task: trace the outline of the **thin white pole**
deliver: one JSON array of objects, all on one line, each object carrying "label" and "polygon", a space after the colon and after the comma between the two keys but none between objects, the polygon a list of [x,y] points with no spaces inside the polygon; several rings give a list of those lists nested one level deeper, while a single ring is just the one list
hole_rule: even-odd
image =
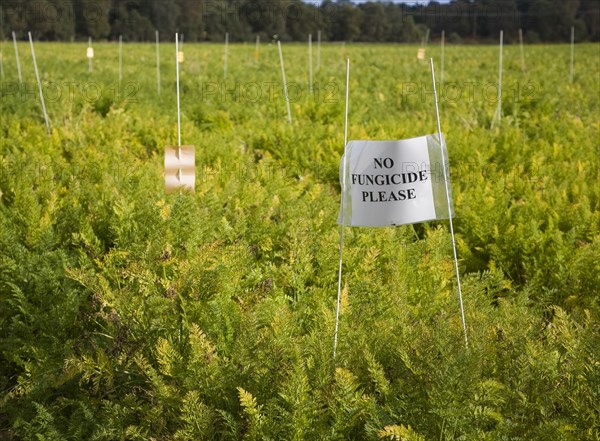
[{"label": "thin white pole", "polygon": [[119,82],[120,84],[122,81],[122,37],[120,34],[119,39]]},{"label": "thin white pole", "polygon": [[[180,107],[180,92],[179,69],[179,40],[178,33],[175,34],[176,48],[176,59],[175,57],[176,65],[176,84],[177,106],[177,120],[178,142],[178,146],[181,147],[181,140]],[[180,149],[178,149],[178,158],[180,155]]]},{"label": "thin white pole", "polygon": [[157,30],[155,31],[156,43],[156,60],[157,82],[157,90],[159,96],[161,91],[160,70],[160,59],[159,38],[159,31]]},{"label": "thin white pole", "polygon": [[292,120],[288,92],[286,77],[285,72],[283,56],[282,51],[281,43],[278,39],[278,47],[281,67],[283,82],[285,99],[286,103],[288,119],[289,123],[292,124]]},{"label": "thin white pole", "polygon": [[229,39],[229,35],[227,32],[225,35],[225,45],[224,64],[224,77],[225,81],[227,79],[228,67],[228,53]]},{"label": "thin white pole", "polygon": [[3,24],[2,15],[0,12],[0,79],[4,79],[3,55],[4,38],[3,29]]},{"label": "thin white pole", "polygon": [[338,284],[335,322],[334,341],[333,356],[335,359],[337,352],[337,346],[339,323],[339,318],[341,295],[343,256],[345,210],[346,171],[347,163],[347,149],[348,127],[349,92],[350,60],[348,57],[346,65],[346,81],[345,102],[344,125],[344,152],[342,168],[341,189],[341,215],[340,232],[339,255]]},{"label": "thin white pole", "polygon": [[51,132],[49,122],[44,99],[42,87],[38,69],[36,59],[33,43],[32,39],[31,32],[28,32],[29,41],[35,70],[36,77],[38,85],[40,98],[41,101],[47,132],[49,136]]},{"label": "thin white pole", "polygon": [[319,72],[321,68],[321,30],[319,30],[317,34],[318,41],[317,54],[317,72]]},{"label": "thin white pole", "polygon": [[22,83],[22,76],[18,48],[16,36],[15,32],[13,30],[12,34],[16,60],[19,82]]},{"label": "thin white pole", "polygon": [[4,80],[3,54],[4,40],[4,38],[3,15],[0,10],[0,78]]},{"label": "thin white pole", "polygon": [[[88,71],[92,73],[93,67],[92,57],[89,57],[88,55]],[[88,48],[91,48],[92,46],[92,39],[90,36],[88,39]]]},{"label": "thin white pole", "polygon": [[499,76],[498,99],[498,128],[501,124],[502,112],[502,85],[503,63],[503,29],[500,32],[500,42],[499,65]]},{"label": "thin white pole", "polygon": [[523,40],[523,35],[522,30],[520,27],[518,31],[519,35],[520,50],[521,64],[522,70],[524,71],[526,70],[525,63],[524,53]]},{"label": "thin white pole", "polygon": [[309,34],[308,42],[309,58],[309,90],[311,96],[313,93],[313,64],[312,43],[312,34]]},{"label": "thin white pole", "polygon": [[574,48],[575,34],[575,30],[573,26],[571,28],[571,44],[570,65],[570,82],[572,83],[574,79]]},{"label": "thin white pole", "polygon": [[494,128],[494,123],[497,119],[498,126],[499,128],[501,124],[502,110],[502,84],[503,62],[503,29],[500,32],[499,58],[499,64],[498,87],[496,117],[495,119],[492,119],[491,128]]},{"label": "thin white pole", "polygon": [[441,73],[440,82],[442,88],[443,86],[444,80],[444,76],[445,56],[445,30],[442,30],[441,39]]},{"label": "thin white pole", "polygon": [[259,60],[260,50],[260,35],[257,35],[256,37],[255,52],[254,57],[257,62]]},{"label": "thin white pole", "polygon": [[442,164],[443,176],[445,184],[445,188],[447,199],[447,206],[453,251],[455,272],[457,280],[457,284],[464,337],[466,347],[468,348],[468,341],[464,311],[460,278],[456,246],[451,209],[451,204],[449,188],[449,178],[447,171],[446,159],[444,153],[444,147],[445,141],[442,135],[437,94],[435,82],[435,75],[433,58],[430,58],[430,62],[433,88],[435,104],[436,118],[437,122],[438,138],[440,145],[442,160]]}]

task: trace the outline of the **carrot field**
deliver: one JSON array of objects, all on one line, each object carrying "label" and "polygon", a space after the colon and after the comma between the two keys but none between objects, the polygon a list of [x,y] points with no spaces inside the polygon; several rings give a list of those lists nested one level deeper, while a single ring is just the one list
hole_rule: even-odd
[{"label": "carrot field", "polygon": [[[404,440],[574,441],[600,439],[600,45],[576,44],[572,82],[569,45],[525,45],[523,67],[518,45],[504,46],[502,121],[494,123],[498,89],[498,46],[446,45],[443,84],[439,45],[427,46],[427,61],[417,61],[417,45],[323,44],[318,59],[313,47],[313,93],[310,89],[307,45],[283,44],[292,122],[288,122],[276,43],[263,41],[257,57],[254,43],[229,45],[227,75],[224,79],[224,45],[184,43],[185,62],[181,63],[181,143],[195,145],[196,192],[165,193],[164,146],[178,144],[174,42],[160,44],[160,80],[157,84],[156,45],[124,43],[120,82],[117,43],[95,43],[92,70],[86,57],[86,43],[34,43],[50,127],[47,134],[28,41],[19,43],[22,84],[18,77],[12,42],[4,42],[0,105],[0,440]],[[344,151],[345,59],[350,58],[349,140],[396,140],[437,133],[428,57],[436,62],[441,123],[449,154],[456,240],[468,341],[465,346],[448,221],[382,228],[346,228],[337,355],[333,357],[339,249],[340,159]]]}]

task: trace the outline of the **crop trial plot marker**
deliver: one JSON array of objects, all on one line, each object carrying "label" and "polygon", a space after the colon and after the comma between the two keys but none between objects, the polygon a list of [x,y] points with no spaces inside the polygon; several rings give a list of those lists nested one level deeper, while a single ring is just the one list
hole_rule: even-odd
[{"label": "crop trial plot marker", "polygon": [[120,84],[122,81],[122,37],[120,34],[119,38],[118,47],[118,78]]},{"label": "crop trial plot marker", "polygon": [[570,76],[570,82],[572,83],[574,79],[574,50],[575,34],[575,30],[573,26],[571,28],[571,41],[570,62],[570,73],[569,78]]},{"label": "crop trial plot marker", "polygon": [[441,70],[440,83],[443,87],[444,79],[444,75],[445,69],[444,71],[445,65],[445,30],[442,30],[441,37]]},{"label": "crop trial plot marker", "polygon": [[319,30],[317,36],[317,41],[318,39],[317,46],[317,72],[319,72],[321,67],[321,30]]},{"label": "crop trial plot marker", "polygon": [[178,34],[175,34],[176,50],[176,79],[177,101],[177,115],[178,143],[176,147],[170,146],[165,146],[165,184],[167,193],[171,193],[178,190],[186,190],[194,192],[195,186],[195,147],[192,145],[181,146],[181,132],[179,70],[179,41]]},{"label": "crop trial plot marker", "polygon": [[12,33],[13,42],[15,53],[17,67],[19,82],[22,83],[22,76],[20,62],[16,35],[14,31]]},{"label": "crop trial plot marker", "polygon": [[228,63],[229,43],[229,33],[225,33],[225,39],[224,60],[224,80],[227,80],[228,68]]},{"label": "crop trial plot marker", "polygon": [[308,39],[308,51],[309,57],[308,55],[309,61],[308,60],[309,75],[309,87],[310,95],[314,94],[313,93],[313,64],[312,43],[312,34],[309,34]]},{"label": "crop trial plot marker", "polygon": [[160,95],[161,89],[160,84],[161,86],[160,73],[160,59],[159,38],[159,31],[157,30],[155,31],[156,47],[156,65],[157,87],[157,94]]},{"label": "crop trial plot marker", "polygon": [[4,79],[4,74],[3,55],[3,47],[4,43],[3,36],[3,32],[4,31],[0,32],[0,78],[3,79]]},{"label": "crop trial plot marker", "polygon": [[4,37],[3,17],[4,16],[0,14],[0,79],[4,79],[4,72],[3,59]]},{"label": "crop trial plot marker", "polygon": [[28,32],[30,47],[33,60],[36,77],[38,86],[41,103],[43,111],[43,115],[45,120],[46,128],[48,135],[50,135],[51,131],[48,117],[45,104],[41,82],[37,64],[33,43],[31,32]]},{"label": "crop trial plot marker", "polygon": [[496,122],[499,128],[501,124],[502,114],[502,85],[503,63],[503,30],[500,31],[499,50],[499,64],[498,83],[497,106],[494,116],[492,119],[491,126],[490,128],[493,129]]},{"label": "crop trial plot marker", "polygon": [[422,61],[425,60],[426,50],[426,49],[428,42],[430,31],[431,30],[427,29],[425,38],[422,41],[421,47],[418,49],[417,58]]},{"label": "crop trial plot marker", "polygon": [[524,53],[523,42],[523,35],[522,30],[520,27],[518,31],[519,39],[520,51],[521,65],[522,71],[526,70]]},{"label": "crop trial plot marker", "polygon": [[255,61],[258,61],[260,56],[260,35],[257,35],[256,38],[255,48],[254,57]]},{"label": "crop trial plot marker", "polygon": [[86,53],[86,55],[88,59],[88,71],[92,73],[93,67],[93,61],[92,61],[94,57],[94,50],[92,46],[92,39],[90,36],[88,40],[88,45]]},{"label": "crop trial plot marker", "polygon": [[[183,35],[182,33],[181,39],[181,43],[178,50],[177,51],[177,59],[178,63],[183,63],[185,60],[183,49]],[[179,44],[179,40],[178,39],[177,44]]]},{"label": "crop trial plot marker", "polygon": [[344,123],[344,153],[341,160],[340,169],[341,198],[338,222],[340,229],[338,279],[333,352],[335,359],[337,350],[342,284],[344,233],[345,227],[381,227],[403,225],[442,219],[449,220],[465,346],[469,347],[464,312],[453,223],[454,211],[449,183],[447,152],[441,129],[433,60],[430,58],[431,73],[438,134],[394,141],[379,141],[361,140],[348,142],[348,123],[350,60],[346,63],[346,85]]},{"label": "crop trial plot marker", "polygon": [[185,189],[189,190],[193,192],[195,188],[195,149],[193,145],[176,146],[165,146],[165,182],[167,194],[178,190]]},{"label": "crop trial plot marker", "polygon": [[281,43],[278,39],[278,48],[281,68],[282,76],[284,91],[284,96],[286,104],[287,114],[289,123],[292,124],[292,119],[290,106],[290,102],[288,93],[288,89],[285,71],[283,55]]}]

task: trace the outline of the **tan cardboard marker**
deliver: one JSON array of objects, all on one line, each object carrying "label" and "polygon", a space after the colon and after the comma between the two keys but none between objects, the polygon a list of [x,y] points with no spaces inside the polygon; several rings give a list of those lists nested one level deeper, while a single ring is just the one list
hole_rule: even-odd
[{"label": "tan cardboard marker", "polygon": [[165,183],[167,193],[171,193],[181,189],[189,190],[193,192],[195,188],[195,148],[192,144],[178,147],[170,146],[165,146]]}]

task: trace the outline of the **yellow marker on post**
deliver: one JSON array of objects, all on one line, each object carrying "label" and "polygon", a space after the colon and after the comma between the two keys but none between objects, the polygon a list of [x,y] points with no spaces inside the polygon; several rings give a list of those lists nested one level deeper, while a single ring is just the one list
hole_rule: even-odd
[{"label": "yellow marker on post", "polygon": [[92,73],[93,67],[93,63],[92,59],[94,58],[94,50],[92,46],[92,39],[90,36],[88,39],[88,45],[86,53],[86,55],[88,59],[88,71]]}]

